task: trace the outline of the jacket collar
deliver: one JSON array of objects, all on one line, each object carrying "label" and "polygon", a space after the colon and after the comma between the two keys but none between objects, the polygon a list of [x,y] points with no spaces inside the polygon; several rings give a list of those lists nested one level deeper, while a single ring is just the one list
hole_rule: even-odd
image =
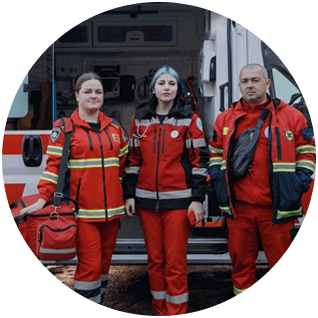
[{"label": "jacket collar", "polygon": [[[157,103],[151,100],[151,101],[144,103],[137,107],[136,111],[135,118],[139,120],[153,117],[157,117],[156,110]],[[183,118],[187,118],[193,111],[190,106],[186,105],[183,101],[178,100],[173,106],[167,115],[168,117]]]},{"label": "jacket collar", "polygon": [[[279,107],[280,108],[285,106],[288,104],[286,104],[281,100],[277,98],[271,97],[271,96],[267,94],[268,98],[269,98],[268,103],[266,107],[267,108],[274,111]],[[243,99],[242,97],[239,101],[235,102],[230,107],[237,111],[242,111],[243,109],[242,105],[243,101]]]},{"label": "jacket collar", "polygon": [[[81,119],[79,115],[79,110],[77,109],[72,113],[71,118],[73,122],[73,125],[80,126],[86,129],[91,129],[90,125],[84,120]],[[107,116],[101,111],[99,111],[98,120],[97,124],[98,122],[100,125],[100,131],[101,131],[107,127],[113,120],[113,119]]]}]

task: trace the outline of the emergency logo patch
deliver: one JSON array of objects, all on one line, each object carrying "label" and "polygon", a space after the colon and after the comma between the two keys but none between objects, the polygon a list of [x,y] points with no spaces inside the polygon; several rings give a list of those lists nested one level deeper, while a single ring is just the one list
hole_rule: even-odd
[{"label": "emergency logo patch", "polygon": [[293,140],[293,134],[291,130],[289,129],[287,129],[284,131],[286,139],[289,141]]},{"label": "emergency logo patch", "polygon": [[269,138],[269,126],[265,128],[264,133],[267,138]]},{"label": "emergency logo patch", "polygon": [[200,118],[197,118],[196,120],[196,124],[199,130],[202,131],[203,131],[203,129],[202,122]]},{"label": "emergency logo patch", "polygon": [[112,134],[113,140],[116,142],[120,143],[120,138],[118,134]]},{"label": "emergency logo patch", "polygon": [[227,134],[229,127],[223,127],[223,134],[224,136],[227,135]]},{"label": "emergency logo patch", "polygon": [[61,128],[57,126],[58,127],[54,127],[51,132],[51,141],[54,142],[58,139],[61,133]]}]

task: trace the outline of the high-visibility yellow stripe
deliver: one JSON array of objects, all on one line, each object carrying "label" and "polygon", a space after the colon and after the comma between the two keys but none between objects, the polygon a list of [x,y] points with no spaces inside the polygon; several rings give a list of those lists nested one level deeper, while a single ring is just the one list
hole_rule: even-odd
[{"label": "high-visibility yellow stripe", "polygon": [[306,145],[305,146],[301,146],[296,148],[296,153],[299,154],[303,154],[308,153],[315,154],[316,152],[316,148],[314,146]]},{"label": "high-visibility yellow stripe", "polygon": [[[95,158],[93,159],[77,159],[79,160],[73,159],[69,160],[68,165],[68,169],[90,168],[102,167],[102,159],[100,158]],[[110,167],[114,166],[119,167],[119,159],[115,157],[111,158],[104,159],[104,167]]]},{"label": "high-visibility yellow stripe", "polygon": [[49,154],[53,155],[62,156],[62,154],[63,148],[61,147],[49,145],[47,148],[47,149],[46,153]]},{"label": "high-visibility yellow stripe", "polygon": [[313,172],[315,172],[315,163],[309,160],[298,160],[300,161],[296,161],[296,167],[299,168],[299,167],[301,168],[305,168],[312,171]]},{"label": "high-visibility yellow stripe", "polygon": [[216,158],[210,158],[209,161],[209,167],[216,165],[221,165],[222,159],[223,158],[214,157]]},{"label": "high-visibility yellow stripe", "polygon": [[124,148],[120,149],[119,156],[120,157],[121,157],[127,153],[128,153],[128,146],[127,144]]}]

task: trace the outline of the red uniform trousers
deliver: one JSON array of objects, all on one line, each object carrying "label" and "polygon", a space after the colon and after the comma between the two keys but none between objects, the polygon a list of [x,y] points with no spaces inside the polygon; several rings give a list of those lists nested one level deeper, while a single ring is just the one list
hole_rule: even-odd
[{"label": "red uniform trousers", "polygon": [[276,264],[286,251],[292,242],[291,237],[291,231],[296,221],[290,221],[283,223],[273,225],[273,209],[239,202],[237,202],[234,207],[237,216],[235,220],[226,219],[229,232],[228,241],[228,246],[233,268],[232,273],[233,289],[235,294],[239,294],[251,286],[256,282],[256,262],[258,255],[258,234],[259,234],[262,244],[270,269]]},{"label": "red uniform trousers", "polygon": [[103,296],[108,283],[108,274],[112,255],[115,247],[119,224],[119,219],[116,219],[109,222],[77,222],[78,228],[78,238],[77,249],[78,265],[74,277],[75,283],[74,290],[81,295],[97,303],[101,304],[103,300]]},{"label": "red uniform trousers", "polygon": [[143,231],[148,257],[148,271],[151,291],[153,298],[153,304],[156,310],[156,314],[161,316],[172,315],[185,314],[187,310],[188,294],[187,267],[187,247],[191,226],[187,219],[187,210],[161,210],[157,211],[146,209],[137,209]]}]

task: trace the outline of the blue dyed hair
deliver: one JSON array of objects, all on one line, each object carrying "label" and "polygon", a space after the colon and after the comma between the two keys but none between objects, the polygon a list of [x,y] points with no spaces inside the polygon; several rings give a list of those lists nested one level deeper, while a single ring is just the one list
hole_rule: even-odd
[{"label": "blue dyed hair", "polygon": [[161,75],[165,74],[169,74],[176,79],[178,85],[178,89],[177,94],[175,100],[179,99],[180,96],[182,92],[182,82],[180,77],[178,73],[171,67],[167,65],[166,65],[162,67],[155,73],[155,74],[151,82],[149,87],[150,95],[154,94],[153,93],[153,89],[155,85],[156,82]]}]

